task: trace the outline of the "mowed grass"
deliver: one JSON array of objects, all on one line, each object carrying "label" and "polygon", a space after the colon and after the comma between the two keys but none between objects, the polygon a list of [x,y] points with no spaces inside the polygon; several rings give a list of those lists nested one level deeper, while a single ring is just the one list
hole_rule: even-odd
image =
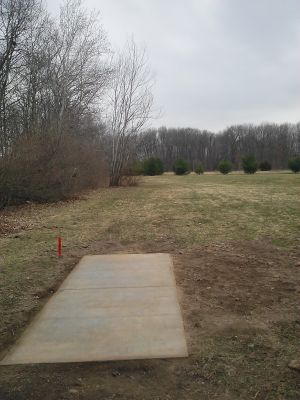
[{"label": "mowed grass", "polygon": [[192,174],[185,176],[176,176],[168,173],[158,177],[144,177],[138,187],[103,189],[89,194],[83,199],[56,205],[28,206],[15,211],[5,217],[10,224],[19,224],[26,229],[0,237],[0,263],[1,283],[12,280],[14,275],[25,269],[29,275],[32,268],[45,269],[56,263],[57,236],[61,235],[63,239],[63,251],[65,257],[72,256],[73,251],[94,241],[107,240],[116,240],[124,244],[153,241],[167,240],[182,248],[188,248],[205,243],[267,238],[273,241],[276,245],[286,247],[299,245],[300,213],[300,175],[282,172],[283,173],[259,173],[252,175],[234,173],[225,176],[214,173],[199,176]]},{"label": "mowed grass", "polygon": [[[147,207],[151,208],[152,220],[144,221],[155,226],[159,224],[159,231],[152,229],[152,234],[156,237],[158,233],[170,236],[180,245],[191,246],[207,242],[215,242],[239,239],[255,239],[268,237],[277,244],[281,246],[291,246],[299,243],[298,233],[300,226],[300,176],[287,173],[262,173],[254,175],[232,174],[225,176],[214,174],[180,176],[166,175],[160,178],[149,179],[145,182],[144,189],[149,189]],[[155,191],[150,191],[155,184]]]},{"label": "mowed grass", "polygon": [[[118,390],[125,395],[119,399],[165,398],[168,391],[185,394],[169,398],[208,399],[215,398],[219,400],[238,399],[298,399],[299,388],[297,376],[287,368],[288,362],[297,355],[299,320],[296,308],[299,281],[300,175],[284,172],[250,174],[234,173],[225,176],[215,173],[199,175],[176,176],[168,173],[161,176],[142,178],[140,185],[135,187],[101,189],[85,194],[78,200],[45,205],[30,204],[0,212],[0,332],[0,350],[4,350],[16,340],[34,313],[39,310],[82,255],[108,253],[117,251],[132,252],[157,251],[170,252],[173,257],[178,288],[182,294],[181,301],[190,354],[188,359],[163,363],[146,360],[141,367],[129,363],[108,365],[80,366],[79,370],[61,366],[62,378],[57,378],[55,366],[4,370],[0,379],[5,399],[16,399],[14,390],[31,391],[34,386],[38,393],[35,398],[42,398],[54,389],[51,399],[69,398],[69,388],[84,374],[88,383],[85,388],[91,399],[98,398],[99,378],[108,394],[114,396],[116,388],[115,369],[121,367],[135,378],[129,382],[125,374]],[[63,258],[57,258],[57,235],[63,237]],[[141,381],[142,398],[131,396]],[[18,381],[16,389],[11,384],[17,375]],[[158,376],[162,377],[163,385],[157,385]],[[41,381],[48,382],[39,390]]]}]

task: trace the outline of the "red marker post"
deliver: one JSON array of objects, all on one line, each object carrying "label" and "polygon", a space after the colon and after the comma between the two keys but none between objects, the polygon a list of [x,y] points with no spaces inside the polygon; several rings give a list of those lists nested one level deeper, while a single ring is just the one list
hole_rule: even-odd
[{"label": "red marker post", "polygon": [[59,235],[58,240],[58,257],[62,257],[62,239]]}]

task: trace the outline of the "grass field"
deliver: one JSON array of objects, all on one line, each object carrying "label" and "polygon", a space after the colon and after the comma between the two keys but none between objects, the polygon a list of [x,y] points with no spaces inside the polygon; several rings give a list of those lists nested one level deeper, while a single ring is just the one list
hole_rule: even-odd
[{"label": "grass field", "polygon": [[[0,213],[0,347],[3,351],[16,340],[32,316],[38,311],[82,255],[116,252],[170,252],[174,258],[176,278],[179,289],[190,355],[187,360],[158,360],[115,363],[0,367],[0,400],[17,399],[163,399],[218,399],[295,400],[300,398],[299,372],[287,368],[289,361],[299,355],[300,319],[298,314],[300,287],[300,176],[286,172],[274,172],[249,175],[235,173],[225,176],[214,173],[201,175],[175,176],[171,174],[144,178],[138,187],[105,189],[86,194],[77,200],[51,205],[28,204],[23,207],[6,209]],[[63,236],[63,258],[58,260],[56,253],[56,235]]]}]

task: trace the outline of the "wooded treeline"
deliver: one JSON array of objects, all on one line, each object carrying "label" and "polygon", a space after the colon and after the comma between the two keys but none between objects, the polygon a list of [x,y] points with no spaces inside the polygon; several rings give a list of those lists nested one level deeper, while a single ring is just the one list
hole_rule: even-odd
[{"label": "wooded treeline", "polygon": [[110,47],[104,30],[99,22],[97,13],[85,11],[80,0],[64,0],[58,17],[52,18],[39,0],[0,0],[0,205],[29,200],[54,200],[66,197],[83,188],[109,184],[119,185],[133,153],[134,139],[151,115],[152,103],[151,80],[144,52],[135,43],[133,39],[128,41],[124,49],[115,53]]},{"label": "wooded treeline", "polygon": [[241,169],[242,157],[250,154],[255,156],[258,162],[266,160],[269,161],[274,169],[287,169],[288,161],[293,155],[300,154],[300,123],[296,124],[285,124],[265,123],[258,125],[239,125],[231,126],[219,133],[213,133],[208,131],[188,128],[170,128],[162,127],[158,129],[151,129],[144,132],[139,136],[138,152],[140,159],[155,157],[160,158],[163,162],[167,171],[171,171],[175,160],[179,158],[184,158],[190,165],[193,170],[200,163],[204,164],[205,170],[215,170],[219,162],[225,159],[230,161],[236,170]]},{"label": "wooded treeline", "polygon": [[45,135],[53,134],[60,135],[71,132],[81,134],[97,125],[97,118],[95,112],[100,96],[108,81],[110,72],[104,56],[108,51],[106,36],[93,13],[83,12],[78,1],[70,1],[65,3],[61,9],[60,15],[58,19],[51,18],[40,2],[33,0],[0,0],[1,23],[0,28],[0,106],[0,154],[5,155],[10,149],[12,144],[17,138],[38,133]]}]

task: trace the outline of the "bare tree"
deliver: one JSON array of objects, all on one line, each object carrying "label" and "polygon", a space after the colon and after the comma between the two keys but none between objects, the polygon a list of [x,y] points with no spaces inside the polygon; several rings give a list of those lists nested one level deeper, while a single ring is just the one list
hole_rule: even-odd
[{"label": "bare tree", "polygon": [[135,139],[138,134],[152,116],[153,97],[152,92],[152,79],[146,60],[145,51],[140,51],[132,39],[127,45],[124,51],[118,55],[114,65],[114,71],[111,88],[109,95],[109,123],[111,136],[110,173],[110,185],[113,186],[119,185],[123,170],[131,155],[135,148]]},{"label": "bare tree", "polygon": [[110,75],[106,55],[109,51],[105,33],[97,18],[97,13],[89,13],[83,9],[80,0],[68,0],[62,5],[59,19],[53,20],[46,11],[38,0],[0,0],[1,7],[0,44],[1,55],[0,86],[0,149],[1,153],[8,149],[13,139],[24,134],[47,133],[51,131],[57,133],[75,131],[80,124],[82,119],[86,120],[86,116],[98,113],[101,100]]},{"label": "bare tree", "polygon": [[36,0],[0,0],[0,154],[4,154],[7,150],[10,139],[8,128],[8,119],[11,117],[10,112],[10,108],[14,105],[17,100],[15,96],[15,89],[19,83],[18,76],[19,69],[21,68],[21,56],[22,48],[26,40],[26,36],[28,28],[32,20],[37,4]]},{"label": "bare tree", "polygon": [[54,56],[52,61],[51,82],[51,87],[53,102],[53,113],[57,119],[57,130],[62,131],[64,127],[64,123],[69,120],[73,121],[84,116],[87,112],[91,112],[94,107],[98,106],[99,100],[107,83],[109,76],[109,69],[105,62],[104,57],[108,51],[108,46],[105,33],[101,25],[98,24],[98,16],[96,12],[87,13],[82,7],[80,0],[67,0],[61,8],[59,24],[55,29],[52,35],[52,45],[54,49]]}]

